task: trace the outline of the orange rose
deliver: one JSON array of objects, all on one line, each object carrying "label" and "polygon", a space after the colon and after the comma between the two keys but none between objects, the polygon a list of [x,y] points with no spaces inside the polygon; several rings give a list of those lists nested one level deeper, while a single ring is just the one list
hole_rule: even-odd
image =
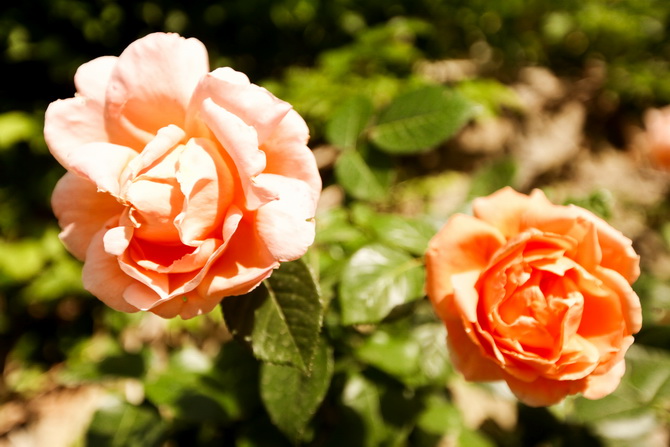
[{"label": "orange rose", "polygon": [[590,212],[578,207],[552,205],[540,190],[535,190],[529,197],[506,187],[488,197],[476,199],[473,204],[474,216],[454,215],[432,240],[426,253],[427,293],[438,315],[446,324],[452,361],[468,380],[505,380],[514,394],[527,405],[542,406],[557,403],[568,395],[579,393],[593,399],[605,396],[616,388],[625,370],[624,355],[641,325],[640,301],[630,285],[639,276],[639,258],[631,247],[631,241]]},{"label": "orange rose", "polygon": [[645,112],[644,117],[644,124],[646,131],[643,135],[643,141],[650,159],[656,168],[666,170],[670,170],[670,107],[666,107],[661,109],[650,109]]},{"label": "orange rose", "polygon": [[301,257],[314,239],[314,213],[322,185],[314,158],[306,144],[309,136],[306,124],[290,105],[274,97],[266,90],[250,83],[245,75],[225,67],[209,72],[207,52],[201,42],[171,34],[153,33],[133,43],[118,57],[101,57],[81,66],[75,75],[76,97],[51,103],[46,113],[44,134],[51,153],[68,171],[55,188],[51,204],[63,230],[60,236],[70,252],[84,261],[83,284],[90,292],[115,309],[128,312],[147,310],[162,316],[187,318],[212,310],[224,296],[245,294],[270,275],[279,263]]}]

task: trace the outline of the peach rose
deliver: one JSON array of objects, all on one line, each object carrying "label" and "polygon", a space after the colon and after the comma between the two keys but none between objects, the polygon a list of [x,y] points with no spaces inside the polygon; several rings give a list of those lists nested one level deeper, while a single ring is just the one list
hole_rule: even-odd
[{"label": "peach rose", "polygon": [[632,249],[631,241],[590,212],[578,207],[553,205],[539,189],[528,196],[506,188],[473,202],[474,216],[454,215],[432,240],[426,253],[427,293],[438,315],[446,323],[451,360],[469,381],[505,380],[514,394],[527,405],[540,406],[555,404],[568,395],[580,393],[590,399],[601,398],[616,388],[625,370],[624,355],[641,325],[640,301],[630,285],[639,276],[639,258]]},{"label": "peach rose", "polygon": [[128,312],[147,310],[162,316],[188,318],[212,310],[224,296],[244,294],[255,287],[283,262],[301,257],[314,239],[314,212],[322,185],[314,158],[306,144],[309,136],[305,121],[286,103],[249,81],[245,75],[225,67],[209,72],[207,51],[200,41],[173,34],[155,33],[133,42],[119,57],[100,57],[81,66],[75,74],[76,97],[53,102],[46,112],[44,135],[51,153],[68,171],[53,190],[52,205],[62,230],[61,239],[74,256],[84,261],[82,282],[87,290],[115,309]]},{"label": "peach rose", "polygon": [[670,170],[670,106],[660,109],[650,109],[645,112],[644,117],[644,124],[646,131],[643,135],[643,143],[646,148],[647,153],[651,161],[656,168],[666,170]]}]

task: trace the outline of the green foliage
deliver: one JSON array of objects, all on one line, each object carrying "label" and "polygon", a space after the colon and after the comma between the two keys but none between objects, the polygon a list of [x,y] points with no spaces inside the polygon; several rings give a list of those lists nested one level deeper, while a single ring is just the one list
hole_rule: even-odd
[{"label": "green foliage", "polygon": [[250,342],[255,355],[260,359],[271,363],[290,364],[307,373],[311,370],[323,314],[323,308],[317,288],[307,267],[302,261],[293,261],[281,265],[268,280],[246,295],[226,298],[221,303],[226,323],[232,334],[241,341]]},{"label": "green foliage", "polygon": [[371,141],[381,149],[392,154],[411,154],[429,150],[450,137],[463,126],[472,115],[473,111],[472,105],[458,94],[452,93],[448,95],[441,87],[426,87],[401,95],[394,99],[388,107],[381,112],[375,124],[370,131]]},{"label": "green foliage", "polygon": [[156,410],[148,406],[136,406],[118,399],[114,399],[110,396],[104,407],[97,411],[89,427],[86,437],[86,445],[94,445],[114,447],[145,447],[160,446],[166,429],[166,425]]},{"label": "green foliage", "polygon": [[293,367],[283,365],[263,364],[260,373],[260,393],[264,404],[274,424],[293,442],[299,441],[304,437],[307,424],[320,405],[329,387],[334,367],[332,349],[325,343],[319,343],[313,366],[309,375]]},{"label": "green foliage", "polygon": [[421,262],[405,252],[379,244],[372,244],[359,249],[348,262],[343,271],[339,293],[343,324],[374,323],[381,321],[397,306],[419,299],[423,296],[424,270]]}]

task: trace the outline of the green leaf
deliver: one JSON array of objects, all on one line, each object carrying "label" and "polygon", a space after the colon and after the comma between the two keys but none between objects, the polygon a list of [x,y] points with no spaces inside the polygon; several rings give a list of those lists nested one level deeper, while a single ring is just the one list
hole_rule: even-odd
[{"label": "green leaf", "polygon": [[256,358],[267,362],[292,365],[305,372],[309,372],[314,356],[323,317],[323,308],[317,287],[307,266],[301,260],[282,263],[279,269],[274,271],[272,276],[251,292],[241,296],[227,297],[221,302],[225,323],[235,338],[250,343]]},{"label": "green leaf", "polygon": [[363,362],[375,367],[397,378],[407,386],[412,387],[422,386],[430,384],[441,385],[446,382],[448,370],[448,356],[446,346],[446,332],[444,325],[436,323],[427,323],[414,327],[410,330],[403,328],[385,328],[381,325],[355,352],[356,357]]},{"label": "green leaf", "polygon": [[423,256],[430,240],[440,228],[437,225],[425,218],[412,218],[398,215],[377,213],[370,209],[359,205],[352,208],[352,215],[354,223],[361,227],[367,228],[376,236],[378,240],[384,243],[407,251],[417,256]]},{"label": "green leaf", "polygon": [[[342,404],[354,413],[348,417],[357,416],[359,420],[351,420],[352,424],[344,425],[353,429],[351,431],[359,430],[363,433],[356,433],[361,439],[357,439],[356,443],[346,443],[342,442],[338,445],[359,445],[363,447],[381,446],[386,436],[385,422],[381,413],[380,400],[380,393],[375,384],[359,374],[352,374],[347,381],[342,392]],[[351,430],[346,430],[342,435],[351,437],[354,433],[345,433]],[[343,422],[350,422],[346,420]]]},{"label": "green leaf", "polygon": [[240,420],[249,414],[260,403],[257,389],[258,363],[253,357],[250,351],[234,341],[224,344],[214,365],[210,359],[194,348],[186,348],[171,355],[169,367],[154,379],[145,384],[146,397],[152,402],[163,409],[167,408],[176,417],[185,421],[199,423],[208,421],[223,425],[232,420]]},{"label": "green leaf", "polygon": [[320,343],[317,352],[311,374],[307,375],[297,369],[290,366],[265,363],[261,367],[260,392],[262,400],[274,424],[291,440],[296,443],[303,438],[306,426],[320,405],[329,387],[333,373],[334,365],[332,349],[325,343]]},{"label": "green leaf", "polygon": [[388,192],[394,178],[391,162],[385,154],[375,153],[366,157],[355,151],[345,151],[338,157],[334,168],[336,180],[350,196],[360,200],[371,201],[381,201],[388,197]]},{"label": "green leaf", "polygon": [[361,96],[355,96],[346,101],[334,111],[331,118],[326,126],[326,137],[330,143],[344,150],[353,150],[356,148],[358,139],[372,116],[373,112],[373,106],[371,102],[367,97]]},{"label": "green leaf", "polygon": [[159,446],[166,430],[165,424],[156,410],[147,406],[135,406],[110,396],[103,407],[96,412],[86,434],[86,445],[106,447],[146,447]]},{"label": "green leaf", "polygon": [[429,86],[398,96],[380,115],[376,124],[370,129],[370,137],[372,142],[384,151],[393,154],[411,154],[427,151],[454,135],[472,117],[474,110],[473,105],[461,95],[454,92],[447,92],[444,88],[436,86]]},{"label": "green leaf", "polygon": [[402,251],[379,244],[372,244],[362,248],[355,253],[344,268],[340,288],[339,298],[342,315],[342,323],[346,325],[362,323],[372,323],[379,322],[389,314],[394,307],[413,301],[423,296],[424,271],[422,263],[417,259]]},{"label": "green leaf", "polygon": [[6,113],[0,114],[0,150],[7,149],[20,142],[29,140],[41,134],[41,127],[37,119],[31,115],[21,111],[12,111]]}]

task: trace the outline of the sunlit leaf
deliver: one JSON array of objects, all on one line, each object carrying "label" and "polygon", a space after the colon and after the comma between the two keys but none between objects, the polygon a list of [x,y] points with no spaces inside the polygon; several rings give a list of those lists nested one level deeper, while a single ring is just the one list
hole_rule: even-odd
[{"label": "sunlit leaf", "polygon": [[448,358],[446,346],[446,331],[441,323],[426,323],[407,330],[380,327],[354,352],[358,359],[395,377],[410,387],[432,384],[440,385],[446,382],[448,370]]},{"label": "sunlit leaf", "polygon": [[343,272],[340,288],[340,303],[343,324],[371,323],[380,321],[387,316],[394,307],[413,301],[423,296],[424,270],[421,262],[405,252],[379,244],[373,244],[364,247],[357,251],[348,262]]},{"label": "sunlit leaf", "polygon": [[409,154],[427,151],[455,134],[472,117],[474,109],[472,104],[462,96],[454,92],[449,92],[438,86],[429,86],[398,96],[391,103],[380,115],[376,123],[370,130],[371,141],[381,149],[392,154]]},{"label": "sunlit leaf", "polygon": [[357,199],[371,201],[380,201],[388,197],[388,192],[393,180],[394,175],[390,161],[385,154],[375,153],[371,156],[369,151],[365,157],[359,152],[355,151],[345,151],[338,158],[335,164],[335,176],[337,181],[349,195]]},{"label": "sunlit leaf", "polygon": [[234,341],[224,345],[215,363],[195,348],[187,348],[176,352],[171,358],[167,369],[145,384],[145,391],[148,399],[157,406],[169,409],[174,416],[186,421],[201,423],[206,420],[220,424],[227,423],[232,420],[238,420],[249,413],[259,402],[257,387],[258,367],[257,362],[247,350]]},{"label": "sunlit leaf", "polygon": [[102,407],[96,412],[86,434],[86,445],[105,447],[149,447],[161,445],[162,439],[166,430],[166,425],[156,410],[148,406],[136,406],[109,396]]},{"label": "sunlit leaf", "polygon": [[417,256],[422,256],[426,251],[428,243],[438,230],[438,226],[425,218],[409,217],[391,214],[379,213],[375,212],[369,208],[361,206],[355,206],[351,208],[354,222],[360,227],[364,227],[376,236],[378,240],[386,244],[399,248]]},{"label": "sunlit leaf", "polygon": [[320,343],[314,362],[310,375],[308,375],[291,366],[264,363],[261,368],[260,377],[260,395],[273,423],[290,439],[296,442],[302,439],[306,427],[321,403],[330,384],[334,366],[332,349],[325,343]]},{"label": "sunlit leaf", "polygon": [[361,96],[355,96],[346,101],[334,111],[330,120],[326,126],[326,137],[330,143],[344,150],[353,150],[356,148],[358,139],[364,129],[372,116],[373,112],[373,107],[371,102],[367,97]]},{"label": "sunlit leaf", "polygon": [[0,150],[8,149],[15,144],[22,141],[27,141],[41,134],[41,127],[38,121],[31,115],[21,111],[13,111],[0,114]]},{"label": "sunlit leaf", "polygon": [[307,373],[311,369],[323,316],[323,309],[317,287],[307,266],[301,260],[283,263],[279,269],[274,271],[271,277],[251,292],[245,295],[225,298],[221,304],[226,325],[235,337],[251,344],[254,353],[257,358],[267,362],[292,365]]}]

